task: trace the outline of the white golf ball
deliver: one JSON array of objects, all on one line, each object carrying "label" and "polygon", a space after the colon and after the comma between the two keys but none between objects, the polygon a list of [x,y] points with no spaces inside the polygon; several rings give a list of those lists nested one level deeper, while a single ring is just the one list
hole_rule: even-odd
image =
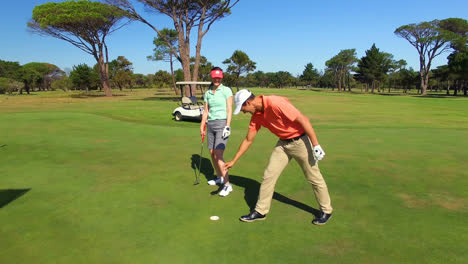
[{"label": "white golf ball", "polygon": [[219,216],[211,216],[210,219],[214,221],[215,221],[219,220]]}]

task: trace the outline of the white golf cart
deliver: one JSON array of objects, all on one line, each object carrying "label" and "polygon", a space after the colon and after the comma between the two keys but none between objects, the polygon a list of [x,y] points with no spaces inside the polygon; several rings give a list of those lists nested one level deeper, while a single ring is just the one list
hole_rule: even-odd
[{"label": "white golf cart", "polygon": [[[196,96],[192,95],[191,90],[190,97],[183,96],[181,99],[180,106],[175,109],[172,114],[176,121],[189,120],[196,120],[201,121],[202,116],[204,109],[204,103],[197,100]],[[209,86],[212,82],[177,82],[176,85],[179,85],[181,91],[181,95],[185,95],[183,89],[185,85],[195,85],[199,86],[203,95],[203,90],[202,86],[205,85]]]}]

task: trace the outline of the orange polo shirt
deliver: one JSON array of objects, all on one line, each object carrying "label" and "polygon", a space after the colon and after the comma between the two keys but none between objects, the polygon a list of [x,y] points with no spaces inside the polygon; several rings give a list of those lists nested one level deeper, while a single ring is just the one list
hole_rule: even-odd
[{"label": "orange polo shirt", "polygon": [[255,131],[259,131],[262,125],[264,126],[281,139],[289,139],[297,137],[301,135],[305,132],[302,126],[298,123],[293,121],[302,113],[291,104],[287,98],[278,96],[266,96],[262,95],[259,97],[263,100],[264,112],[256,112],[252,117],[249,126],[249,130]]}]

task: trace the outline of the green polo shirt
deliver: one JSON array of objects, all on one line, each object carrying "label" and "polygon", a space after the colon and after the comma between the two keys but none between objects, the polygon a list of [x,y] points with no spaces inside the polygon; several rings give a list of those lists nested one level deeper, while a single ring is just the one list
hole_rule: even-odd
[{"label": "green polo shirt", "polygon": [[208,103],[209,109],[208,120],[212,120],[227,119],[227,104],[226,99],[233,96],[232,91],[230,88],[221,84],[216,90],[207,90],[204,95],[204,100]]}]

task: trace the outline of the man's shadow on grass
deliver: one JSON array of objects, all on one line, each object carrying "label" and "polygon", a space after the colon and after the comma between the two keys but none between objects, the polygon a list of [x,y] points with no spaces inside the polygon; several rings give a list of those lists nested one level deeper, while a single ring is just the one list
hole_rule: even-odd
[{"label": "man's shadow on grass", "polygon": [[0,209],[2,208],[11,202],[17,199],[23,195],[31,189],[0,189]]},{"label": "man's shadow on grass", "polygon": [[[244,177],[235,175],[229,175],[229,177],[231,184],[244,188],[244,199],[251,212],[253,210],[254,210],[258,199],[260,184],[258,181]],[[321,215],[321,211],[312,207],[297,201],[289,198],[275,191],[272,198],[278,201],[295,207],[310,213],[317,217]],[[211,160],[207,158],[202,158],[201,167],[201,172],[207,180],[209,180],[215,177],[214,169],[211,163]],[[191,165],[197,174],[198,172],[200,161],[200,155],[196,154],[192,154],[192,161]],[[215,191],[211,192],[212,196],[216,194],[221,190],[222,186],[221,186]]]}]

